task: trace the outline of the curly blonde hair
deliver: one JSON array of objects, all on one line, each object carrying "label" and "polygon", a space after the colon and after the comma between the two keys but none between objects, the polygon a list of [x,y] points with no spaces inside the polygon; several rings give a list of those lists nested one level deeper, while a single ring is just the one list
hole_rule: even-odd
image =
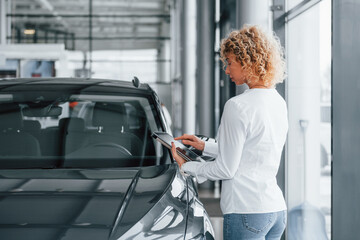
[{"label": "curly blonde hair", "polygon": [[[279,39],[274,33],[270,34],[267,33],[258,26],[245,25],[240,30],[232,31],[229,36],[221,41],[220,56],[221,61],[226,65],[226,58],[231,53],[235,55],[236,59],[241,65],[245,71],[249,73],[248,79],[248,83],[253,83],[255,84],[260,83],[268,87],[273,87],[278,83],[282,83],[286,75],[286,63],[284,59],[283,51]],[[249,82],[251,81],[257,81],[255,82]]]}]

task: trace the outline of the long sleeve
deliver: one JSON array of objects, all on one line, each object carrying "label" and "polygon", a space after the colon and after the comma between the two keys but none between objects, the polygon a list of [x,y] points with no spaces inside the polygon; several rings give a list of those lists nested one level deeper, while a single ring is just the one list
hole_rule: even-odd
[{"label": "long sleeve", "polygon": [[205,142],[205,146],[204,148],[203,155],[214,157],[216,157],[218,154],[218,143],[216,142]]},{"label": "long sleeve", "polygon": [[213,162],[189,162],[182,164],[182,170],[188,174],[196,177],[199,183],[209,180],[222,180],[221,199],[220,204],[223,214],[236,213],[265,213],[286,210],[286,204],[282,192],[277,184],[276,177],[280,163],[282,151],[286,140],[288,126],[286,102],[275,89],[248,89],[244,93],[231,98],[225,105],[217,135],[217,145],[205,144],[204,153],[212,156],[217,155]]},{"label": "long sleeve", "polygon": [[[230,100],[226,103],[218,133],[218,153],[216,159],[211,162],[188,162],[182,165],[182,170],[187,173],[196,177],[199,183],[203,183],[206,179],[213,180],[224,180],[233,178],[239,166],[244,143],[246,138],[248,121],[247,117],[243,110],[234,102]],[[210,151],[205,147],[206,153],[215,154],[214,145]]]}]

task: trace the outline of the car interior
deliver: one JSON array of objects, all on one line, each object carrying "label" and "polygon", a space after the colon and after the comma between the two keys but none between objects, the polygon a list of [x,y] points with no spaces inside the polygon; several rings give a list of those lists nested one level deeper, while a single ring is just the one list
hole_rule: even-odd
[{"label": "car interior", "polygon": [[[156,158],[157,154],[154,141],[151,137],[151,130],[142,106],[134,101],[126,102],[104,102],[78,103],[71,109],[69,102],[32,104],[20,103],[0,103],[0,158],[7,157],[19,157],[62,158],[73,164],[75,160],[84,159],[132,159],[132,164],[143,166],[154,165],[158,162]],[[64,117],[60,114],[68,107],[69,115]]]}]

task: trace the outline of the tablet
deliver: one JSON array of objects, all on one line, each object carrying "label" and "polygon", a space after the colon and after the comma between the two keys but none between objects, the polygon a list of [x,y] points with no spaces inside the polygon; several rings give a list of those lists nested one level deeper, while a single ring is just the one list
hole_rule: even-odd
[{"label": "tablet", "polygon": [[176,147],[177,153],[187,161],[199,161],[200,159],[199,155],[190,150],[184,145],[181,143],[177,141],[169,134],[165,132],[153,132],[152,137],[154,138],[166,147],[170,149],[171,151],[171,142],[175,142],[174,143]]}]

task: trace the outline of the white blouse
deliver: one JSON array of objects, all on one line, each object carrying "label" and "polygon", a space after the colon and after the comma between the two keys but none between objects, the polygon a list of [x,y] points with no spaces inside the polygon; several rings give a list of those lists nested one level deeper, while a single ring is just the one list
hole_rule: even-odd
[{"label": "white blouse", "polygon": [[205,143],[204,154],[216,157],[213,162],[188,162],[182,165],[182,171],[196,177],[198,182],[202,184],[206,179],[213,180],[222,180],[221,207],[223,214],[236,213],[265,213],[286,210],[286,204],[281,190],[277,184],[276,177],[280,162],[283,147],[285,143],[288,129],[287,108],[284,100],[275,89],[249,89],[242,94],[229,99],[225,105],[217,136],[217,143]]}]

